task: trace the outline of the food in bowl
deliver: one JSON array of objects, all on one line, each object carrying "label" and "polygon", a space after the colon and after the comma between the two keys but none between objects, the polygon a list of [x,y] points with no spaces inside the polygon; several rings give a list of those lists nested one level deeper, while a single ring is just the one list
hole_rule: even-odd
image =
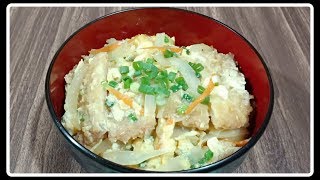
[{"label": "food in bowl", "polygon": [[176,171],[200,167],[220,160],[232,154],[241,148],[249,139],[249,115],[253,109],[249,101],[254,98],[245,88],[246,81],[244,76],[239,70],[232,54],[218,53],[216,49],[205,44],[195,44],[185,47],[175,46],[175,38],[163,33],[158,33],[152,36],[140,34],[129,39],[119,40],[112,38],[107,40],[107,44],[99,49],[92,49],[88,55],[84,55],[80,61],[65,77],[66,85],[65,112],[62,118],[62,124],[75,139],[88,149],[100,156],[116,163],[133,168],[158,171]]}]

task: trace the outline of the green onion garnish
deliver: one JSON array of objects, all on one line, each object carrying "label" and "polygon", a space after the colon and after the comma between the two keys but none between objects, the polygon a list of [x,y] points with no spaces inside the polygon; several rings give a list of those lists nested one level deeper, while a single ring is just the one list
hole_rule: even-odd
[{"label": "green onion garnish", "polygon": [[200,73],[204,68],[204,66],[200,63],[194,63],[190,62],[188,63],[196,73]]},{"label": "green onion garnish", "polygon": [[142,70],[142,66],[143,62],[141,61],[135,61],[137,62],[133,62],[133,67],[136,71],[141,70]]},{"label": "green onion garnish", "polygon": [[164,51],[164,56],[165,58],[169,58],[174,56],[174,52],[171,51],[167,49]]},{"label": "green onion garnish", "polygon": [[182,87],[182,88],[185,92],[188,88],[188,85],[187,84],[183,84]]},{"label": "green onion garnish", "polygon": [[179,85],[174,85],[169,88],[174,92],[176,92],[181,89],[181,86]]},{"label": "green onion garnish", "polygon": [[217,82],[213,84],[216,86],[219,86],[219,83]]},{"label": "green onion garnish", "polygon": [[127,74],[129,71],[129,67],[127,66],[120,66],[119,69],[120,73],[123,74]]},{"label": "green onion garnish", "polygon": [[188,94],[183,94],[182,99],[184,99],[188,101],[188,102],[192,102],[193,101],[193,97]]},{"label": "green onion garnish", "polygon": [[114,88],[118,85],[118,83],[114,81],[109,81],[108,85]]},{"label": "green onion garnish", "polygon": [[151,80],[152,79],[156,77],[157,77],[159,71],[157,67],[153,65],[150,67],[150,72],[148,68],[148,71],[145,72],[148,76]]},{"label": "green onion garnish", "polygon": [[183,77],[179,77],[174,80],[179,84],[177,85],[180,85],[184,91],[186,91],[188,88],[188,86],[185,81]]},{"label": "green onion garnish", "polygon": [[124,79],[124,89],[129,89],[131,84],[133,81],[129,76],[128,79],[127,77],[125,81]]},{"label": "green onion garnish", "polygon": [[183,84],[187,84],[186,83],[183,77],[179,77],[175,79],[175,83],[176,82],[180,85],[182,86]]},{"label": "green onion garnish", "polygon": [[171,72],[168,74],[168,80],[172,82],[173,82],[175,78],[177,73]]},{"label": "green onion garnish", "polygon": [[208,162],[212,159],[214,154],[213,153],[210,149],[206,151],[203,158],[200,159],[196,164],[192,164],[190,168],[196,168],[201,166]]},{"label": "green onion garnish", "polygon": [[208,105],[210,102],[210,97],[208,95],[201,103],[201,104]]},{"label": "green onion garnish", "polygon": [[107,99],[106,98],[105,105],[108,107],[112,107],[115,103],[114,102]]},{"label": "green onion garnish", "polygon": [[200,63],[198,63],[194,65],[193,68],[195,71],[195,72],[199,72],[198,73],[202,71],[204,68],[204,66]]},{"label": "green onion garnish", "polygon": [[146,63],[153,64],[155,61],[153,58],[147,58]]},{"label": "green onion garnish", "polygon": [[130,113],[128,116],[128,118],[132,121],[137,121],[138,120],[135,114],[134,113]]},{"label": "green onion garnish", "polygon": [[184,104],[185,105],[182,105],[177,108],[177,112],[179,115],[183,115],[188,107],[188,106]]},{"label": "green onion garnish", "polygon": [[140,92],[146,94],[154,95],[155,93],[155,88],[149,85],[143,84],[141,84],[138,90]]},{"label": "green onion garnish", "polygon": [[133,75],[133,77],[136,77],[142,75],[142,73],[139,69],[138,71],[135,71]]},{"label": "green onion garnish", "polygon": [[200,95],[201,94],[205,91],[205,88],[203,86],[199,85],[197,89],[197,91]]},{"label": "green onion garnish", "polygon": [[140,78],[140,80],[141,84],[148,85],[150,85],[150,79],[147,77],[144,76]]},{"label": "green onion garnish", "polygon": [[166,35],[164,38],[164,42],[167,43],[169,43],[169,39]]},{"label": "green onion garnish", "polygon": [[195,73],[195,74],[197,78],[201,78],[202,77],[200,73],[198,72]]}]

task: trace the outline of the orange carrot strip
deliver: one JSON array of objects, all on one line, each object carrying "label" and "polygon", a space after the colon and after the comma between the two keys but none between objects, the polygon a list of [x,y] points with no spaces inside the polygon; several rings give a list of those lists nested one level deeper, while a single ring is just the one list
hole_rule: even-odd
[{"label": "orange carrot strip", "polygon": [[173,52],[180,53],[182,50],[182,48],[174,47],[159,47],[154,46],[150,47],[147,47],[142,49],[157,49],[163,52],[167,49],[168,49]]},{"label": "orange carrot strip", "polygon": [[[129,108],[133,108],[133,100],[129,97],[114,89],[115,88],[108,87],[107,90],[112,94],[119,100],[121,100],[127,105],[131,107]],[[140,115],[143,115],[144,114],[144,110],[142,107],[140,110]]]},{"label": "orange carrot strip", "polygon": [[245,139],[245,140],[235,142],[235,145],[238,147],[242,147],[248,143],[249,139]]},{"label": "orange carrot strip", "polygon": [[129,97],[114,89],[115,88],[108,87],[108,89],[106,89],[118,99],[123,101],[124,103],[132,108],[133,108],[133,100]]},{"label": "orange carrot strip", "polygon": [[185,112],[185,114],[187,114],[191,113],[192,110],[207,97],[212,91],[215,85],[214,84],[211,79],[210,79],[209,83],[207,87],[203,93],[195,100],[189,105]]},{"label": "orange carrot strip", "polygon": [[114,43],[103,47],[99,49],[95,49],[88,52],[95,55],[101,52],[109,52],[114,50],[120,46],[120,44],[118,43]]}]

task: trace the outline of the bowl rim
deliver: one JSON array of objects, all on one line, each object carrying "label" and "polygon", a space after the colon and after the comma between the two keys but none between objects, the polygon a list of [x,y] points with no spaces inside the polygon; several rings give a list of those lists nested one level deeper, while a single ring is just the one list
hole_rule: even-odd
[{"label": "bowl rim", "polygon": [[[71,34],[61,45],[57,51],[52,59],[46,74],[45,85],[45,95],[48,108],[53,121],[56,126],[68,142],[73,146],[80,152],[89,158],[100,164],[120,173],[124,172],[139,173],[185,173],[187,172],[192,173],[209,172],[220,168],[234,161],[247,153],[257,142],[260,138],[264,132],[266,128],[269,123],[273,109],[274,103],[274,91],[273,84],[270,72],[264,60],[260,54],[250,42],[243,36],[235,30],[227,25],[212,17],[196,12],[190,10],[173,7],[139,7],[135,8],[128,8],[116,11],[102,16],[90,21]],[[145,170],[132,168],[120,165],[109,160],[103,158],[95,154],[86,148],[73,138],[63,126],[55,113],[52,102],[50,96],[50,77],[52,70],[54,64],[57,58],[61,51],[70,40],[77,34],[82,30],[94,23],[110,16],[122,13],[132,11],[141,10],[144,9],[169,9],[175,11],[182,11],[200,16],[212,20],[228,29],[234,33],[247,43],[254,52],[255,52],[263,66],[267,76],[270,89],[269,91],[270,95],[270,101],[266,115],[263,122],[260,127],[255,136],[252,137],[246,145],[242,147],[237,151],[229,156],[214,163],[210,164],[197,168],[178,171],[165,171],[167,172]]]}]

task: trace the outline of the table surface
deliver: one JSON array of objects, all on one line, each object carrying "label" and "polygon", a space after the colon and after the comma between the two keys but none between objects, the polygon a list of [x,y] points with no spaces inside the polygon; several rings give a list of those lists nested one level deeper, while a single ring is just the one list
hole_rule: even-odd
[{"label": "table surface", "polygon": [[[279,8],[275,7],[262,8],[218,7],[189,7],[182,9],[187,9],[213,17],[231,27],[248,39],[261,54],[270,69],[274,85],[275,97],[273,113],[268,126],[260,140],[248,154],[242,165],[236,169],[235,173],[310,173],[310,39],[310,9],[306,7]],[[84,8],[80,7],[71,8],[25,7],[12,7],[10,11],[10,154],[10,172],[19,173],[67,172],[72,173],[86,172],[70,155],[52,121],[46,104],[44,91],[46,71],[55,53],[63,42],[74,32],[83,25],[98,17],[125,8],[115,7]]]}]

